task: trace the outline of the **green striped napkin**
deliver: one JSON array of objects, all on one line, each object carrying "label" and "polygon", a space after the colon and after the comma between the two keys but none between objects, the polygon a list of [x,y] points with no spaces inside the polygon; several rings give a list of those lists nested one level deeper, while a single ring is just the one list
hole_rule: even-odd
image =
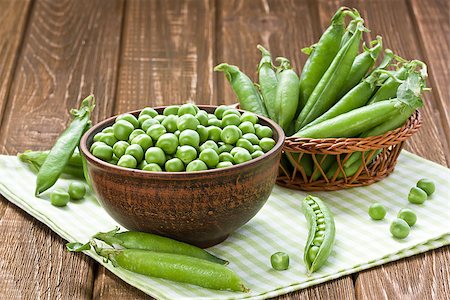
[{"label": "green striped napkin", "polygon": [[[275,186],[267,203],[259,213],[249,222],[230,236],[226,241],[209,249],[213,253],[230,261],[229,267],[237,273],[251,290],[250,294],[210,290],[191,285],[177,283],[161,279],[147,277],[118,268],[106,263],[92,251],[85,252],[120,278],[150,295],[159,299],[265,299],[304,288],[385,263],[450,244],[449,220],[450,204],[450,170],[405,151],[400,156],[395,172],[384,180],[371,186],[339,191],[312,193],[326,201],[335,216],[336,226],[336,244],[328,262],[319,271],[308,277],[302,260],[304,243],[307,237],[306,221],[300,209],[300,202],[307,193],[287,189]],[[0,192],[7,199],[48,226],[67,241],[75,241],[86,242],[95,232],[112,230],[117,224],[101,207],[93,194],[88,194],[83,201],[69,203],[68,207],[60,208],[52,206],[48,199],[39,199],[34,197],[35,175],[14,156],[0,156]],[[399,209],[409,207],[417,213],[418,219],[409,236],[403,240],[394,240],[389,233],[390,221],[395,217]],[[427,177],[436,181],[437,191],[422,205],[409,204],[407,200],[408,191],[421,177]],[[274,271],[270,265],[270,255],[278,251],[289,253],[291,260],[290,268],[285,271]],[[367,213],[368,207],[372,202],[380,202],[389,209],[385,220],[372,222]],[[66,188],[70,181],[62,179],[57,182],[56,187]]]}]

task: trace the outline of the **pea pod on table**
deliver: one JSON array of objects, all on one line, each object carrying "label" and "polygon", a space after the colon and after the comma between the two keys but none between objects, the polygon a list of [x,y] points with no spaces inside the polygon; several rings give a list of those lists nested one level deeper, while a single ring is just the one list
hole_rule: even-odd
[{"label": "pea pod on table", "polygon": [[295,113],[297,109],[299,98],[299,79],[295,71],[291,67],[289,60],[285,58],[276,58],[280,63],[280,67],[277,75],[279,82],[276,90],[275,107],[275,113],[277,117],[277,121],[280,126],[287,132],[295,116]]},{"label": "pea pod on table", "polygon": [[297,131],[328,110],[338,99],[338,95],[345,84],[352,65],[358,52],[360,41],[362,37],[362,32],[367,30],[360,21],[355,33],[345,45],[341,48],[329,67],[316,86],[307,101],[295,123],[295,130]]},{"label": "pea pod on table", "polygon": [[49,188],[53,186],[63,171],[64,168],[67,164],[75,149],[79,144],[82,135],[87,127],[90,123],[90,115],[95,105],[94,97],[91,95],[82,101],[82,104],[78,110],[74,109],[71,112],[74,118],[67,129],[60,135],[51,150],[42,166],[39,170],[36,181],[36,189],[35,194],[38,195],[45,191]]},{"label": "pea pod on table", "polygon": [[330,25],[322,35],[318,43],[314,45],[313,49],[309,48],[305,49],[310,55],[301,73],[299,85],[300,89],[299,108],[302,109],[306,104],[314,89],[331,64],[334,58],[339,51],[341,40],[345,30],[345,16],[349,14],[348,8],[339,8],[333,17]]},{"label": "pea pod on table", "polygon": [[277,121],[277,116],[275,112],[276,100],[276,93],[278,84],[278,80],[275,71],[272,67],[272,61],[270,52],[260,45],[256,47],[261,51],[262,57],[258,66],[258,73],[259,85],[264,103],[267,110],[268,115],[272,120]]},{"label": "pea pod on table", "polygon": [[215,263],[227,265],[228,261],[219,258],[202,249],[195,246],[164,237],[148,233],[132,231],[118,232],[119,228],[117,228],[109,232],[100,232],[93,236],[95,238],[101,240],[112,246],[117,245],[130,249],[138,249],[177,254],[195,257],[201,259],[207,260]]},{"label": "pea pod on table", "polygon": [[324,265],[332,251],[335,239],[335,224],[333,216],[328,207],[317,197],[309,195],[302,201],[302,206],[308,225],[309,231],[306,245],[304,251],[304,261],[309,274],[314,272]]},{"label": "pea pod on table", "polygon": [[268,117],[267,111],[262,100],[260,95],[257,89],[250,78],[242,72],[241,73],[240,69],[236,66],[231,65],[224,63],[218,65],[213,69],[216,71],[220,71],[224,72],[227,79],[231,84],[232,88],[236,95],[239,101],[241,108],[248,111],[264,116]]}]

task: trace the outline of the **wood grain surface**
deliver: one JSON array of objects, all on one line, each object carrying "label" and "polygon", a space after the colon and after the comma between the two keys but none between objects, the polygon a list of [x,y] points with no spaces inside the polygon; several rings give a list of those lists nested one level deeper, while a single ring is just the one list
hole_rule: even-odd
[{"label": "wood grain surface", "polygon": [[[370,1],[356,0],[245,0],[85,0],[81,1],[21,0],[0,0],[0,153],[13,155],[25,149],[48,149],[66,125],[69,117],[68,109],[77,105],[83,96],[94,93],[98,103],[93,120],[97,121],[111,115],[142,107],[187,102],[219,104],[236,102],[235,97],[223,75],[212,71],[216,64],[223,62],[237,65],[252,78],[256,79],[256,67],[261,55],[255,45],[261,44],[270,50],[273,57],[282,56],[290,58],[293,66],[299,72],[307,59],[299,50],[316,42],[337,8],[342,5],[358,8],[371,31],[365,40],[373,39],[378,33],[383,36],[384,45],[404,57],[422,59],[428,64],[430,92],[425,95],[424,126],[407,144],[407,149],[443,165],[450,166],[450,107],[448,83],[449,35],[448,0],[374,0]],[[64,250],[64,240],[0,196],[0,299],[68,298],[73,299],[145,299],[149,298],[85,256],[70,254]],[[445,299],[450,295],[450,247],[438,249],[279,297],[283,299]]]}]

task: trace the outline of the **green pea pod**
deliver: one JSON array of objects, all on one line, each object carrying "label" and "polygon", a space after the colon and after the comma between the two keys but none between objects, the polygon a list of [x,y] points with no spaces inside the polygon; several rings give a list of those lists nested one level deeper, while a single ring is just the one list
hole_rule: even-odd
[{"label": "green pea pod", "polygon": [[176,254],[155,252],[146,250],[136,249],[125,249],[121,250],[101,248],[93,244],[95,250],[97,254],[112,262],[115,267],[120,267],[135,273],[153,277],[161,278],[177,282],[192,284],[207,288],[219,290],[227,290],[245,292],[249,291],[244,285],[236,273],[222,265],[193,257]]},{"label": "green pea pod", "polygon": [[295,129],[299,130],[329,109],[338,99],[338,95],[342,88],[344,86],[352,65],[358,52],[360,41],[362,36],[362,32],[366,30],[360,21],[356,33],[351,38],[339,51],[332,63],[318,83],[296,121],[296,125]]},{"label": "green pea pod", "polygon": [[[323,158],[323,155],[316,155],[316,159],[317,159],[324,174],[326,174],[327,170],[332,166],[335,161],[336,161],[335,156],[331,155],[327,155],[327,157]],[[324,175],[322,173],[318,168],[319,167],[315,167],[313,172],[312,175],[312,179],[313,181],[317,180]]]},{"label": "green pea pod", "polygon": [[[421,107],[423,104],[420,96],[426,85],[427,71],[426,65],[422,63],[420,65],[422,69],[421,73],[415,72],[408,74],[405,82],[400,85],[397,91],[397,97],[411,104],[406,106],[391,118],[372,128],[362,133],[360,137],[378,136],[402,126],[416,109]],[[354,152],[343,165],[347,168],[356,163],[362,156],[361,152]]]},{"label": "green pea pod", "polygon": [[332,251],[335,239],[335,224],[333,216],[331,212],[320,198],[309,195],[302,201],[302,206],[308,225],[309,231],[307,241],[304,250],[304,261],[309,274],[313,273],[326,263],[327,260]]},{"label": "green pea pod", "polygon": [[256,47],[261,51],[262,57],[258,66],[258,74],[259,84],[263,100],[269,116],[271,120],[277,121],[277,116],[275,112],[276,100],[276,92],[278,84],[278,80],[275,71],[272,67],[272,61],[270,52],[260,45]]},{"label": "green pea pod", "polygon": [[295,71],[291,68],[289,60],[280,57],[276,60],[280,62],[280,68],[278,74],[277,72],[279,83],[276,91],[275,112],[277,117],[277,121],[280,126],[287,132],[294,118],[297,109],[299,98],[299,79]]},{"label": "green pea pod", "polygon": [[353,10],[354,18],[354,19],[350,21],[343,35],[340,43],[340,47],[343,47],[347,42],[353,35],[356,31],[358,23],[361,19],[359,12],[355,10],[354,12]]},{"label": "green pea pod", "polygon": [[361,107],[335,117],[299,131],[293,136],[312,138],[352,137],[358,136],[362,133],[384,122],[407,107],[410,103],[402,101],[398,99],[392,99],[378,102],[370,105]]},{"label": "green pea pod", "polygon": [[262,100],[260,95],[258,91],[249,77],[239,70],[240,69],[236,66],[224,63],[217,65],[214,69],[214,71],[219,71],[224,72],[226,77],[230,83],[232,88],[236,95],[239,101],[241,109],[249,111],[263,116],[268,117],[267,111]]},{"label": "green pea pod", "polygon": [[303,154],[299,162],[299,153],[291,153],[292,157],[288,155],[286,155],[287,158],[290,164],[295,168],[295,166],[299,164],[300,165],[302,166],[306,176],[310,177],[312,173],[313,161],[311,155],[307,154]]},{"label": "green pea pod", "polygon": [[377,36],[377,39],[371,42],[371,48],[367,48],[364,43],[363,47],[364,51],[356,57],[353,63],[349,73],[346,80],[345,84],[338,98],[340,98],[344,95],[359,83],[365,76],[369,70],[374,64],[378,57],[382,49],[382,40],[381,36]]},{"label": "green pea pod", "polygon": [[100,232],[93,236],[95,238],[101,240],[110,245],[118,245],[125,248],[132,249],[137,249],[148,250],[158,252],[170,253],[190,256],[221,264],[228,264],[228,261],[219,258],[200,248],[168,238],[148,233],[131,231],[119,232],[119,227],[109,232]]},{"label": "green pea pod", "polygon": [[318,43],[313,47],[302,49],[302,51],[307,53],[309,57],[304,66],[300,78],[300,88],[299,109],[302,109],[306,104],[314,89],[331,64],[339,49],[341,40],[345,30],[345,17],[348,13],[348,9],[340,7],[333,17],[330,25],[322,35]]},{"label": "green pea pod", "polygon": [[81,107],[77,110],[73,109],[71,112],[74,118],[67,129],[59,136],[38,173],[36,181],[36,189],[35,194],[38,195],[45,191],[49,188],[53,186],[63,171],[78,144],[79,144],[81,137],[90,122],[90,115],[95,105],[94,97],[91,95],[82,101]]}]

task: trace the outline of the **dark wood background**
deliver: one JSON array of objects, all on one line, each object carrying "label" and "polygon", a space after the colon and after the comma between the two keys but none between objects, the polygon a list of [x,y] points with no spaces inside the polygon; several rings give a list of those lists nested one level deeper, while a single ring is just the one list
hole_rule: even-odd
[{"label": "dark wood background", "polygon": [[[69,120],[68,110],[76,106],[84,96],[94,92],[98,102],[94,118],[95,122],[115,114],[147,106],[194,101],[201,104],[232,103],[236,101],[223,75],[213,73],[213,66],[224,61],[240,66],[246,73],[254,77],[260,55],[255,46],[260,43],[270,48],[273,55],[288,57],[299,71],[307,56],[300,54],[300,49],[317,41],[337,7],[344,5],[357,8],[366,20],[366,25],[372,30],[367,39],[382,33],[385,45],[404,57],[425,60],[429,67],[429,85],[433,90],[425,95],[424,124],[419,133],[408,142],[406,149],[445,166],[449,166],[450,127],[448,79],[449,65],[449,9],[447,0],[296,1],[292,0],[247,0],[243,1],[215,0],[168,1],[110,0],[54,1],[50,0],[0,0],[0,153],[13,155],[27,149],[48,149]],[[86,256],[67,253],[64,248],[64,241],[50,230],[0,196],[0,299],[67,299],[142,299],[148,296],[126,284]],[[283,296],[278,299],[446,299],[450,293],[450,247],[445,247]]]}]

